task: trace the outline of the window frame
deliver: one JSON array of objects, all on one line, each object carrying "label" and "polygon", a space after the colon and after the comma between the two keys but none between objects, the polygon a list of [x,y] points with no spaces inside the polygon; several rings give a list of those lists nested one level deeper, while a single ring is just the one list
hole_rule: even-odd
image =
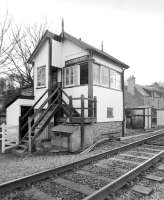
[{"label": "window frame", "polygon": [[[107,66],[100,65],[100,84],[101,86],[110,88],[110,68],[106,67]],[[108,76],[108,83],[106,84],[104,84],[102,80],[103,78],[102,79],[103,69],[102,71],[103,68],[108,70],[108,74],[107,72]]]},{"label": "window frame", "polygon": [[[88,62],[84,62],[79,64],[80,66],[80,72],[79,76],[80,80],[79,82],[80,86],[84,85],[88,85],[89,81],[89,63]],[[83,80],[82,77],[81,72],[83,75],[84,71],[85,68],[86,71],[84,72],[88,72],[85,74],[87,79],[86,78],[84,82],[84,78]]]},{"label": "window frame", "polygon": [[[97,63],[93,63],[98,66],[98,83],[97,80],[96,81],[94,80],[94,67],[93,67],[93,83],[94,85],[100,85],[100,64],[97,64]],[[94,82],[95,81],[95,82]]]},{"label": "window frame", "polygon": [[[122,91],[122,82],[121,77],[122,79],[121,74],[121,73],[113,69],[110,69],[110,88],[115,90]],[[112,72],[111,74],[112,70],[114,73],[114,77],[115,75],[114,81],[114,85],[116,86],[112,87],[111,84],[112,86],[111,81],[111,76]],[[117,79],[117,75],[119,75],[120,79],[119,81],[120,85],[120,88],[117,88],[116,85],[118,81]]]},{"label": "window frame", "polygon": [[[46,65],[41,66],[37,67],[37,71],[36,75],[37,73],[36,79],[37,85],[36,83],[37,87],[37,88],[41,88],[46,87]],[[39,70],[43,70],[44,69],[43,73],[44,71],[44,79],[42,73],[40,76],[41,81],[40,79],[39,81],[38,73],[39,75]],[[39,86],[40,81],[41,83]]]},{"label": "window frame", "polygon": [[[94,72],[93,75],[93,85],[96,85],[97,86],[106,88],[119,91],[122,91],[122,79],[121,72],[118,71],[112,68],[96,62],[92,62],[96,65],[99,66],[99,84],[98,82],[94,82]],[[111,87],[111,73],[112,75],[111,71],[113,71],[113,72],[118,74],[120,78],[120,82],[119,82],[120,84],[120,88],[116,88],[116,84],[115,83],[115,87]],[[107,68],[109,72],[108,71],[109,75],[109,79],[108,84],[102,84],[101,78],[102,80],[101,69],[102,67]],[[93,73],[94,71],[94,64],[93,66]],[[113,80],[116,82],[116,79]]]},{"label": "window frame", "polygon": [[[79,85],[80,79],[80,64],[76,64],[68,66],[67,66],[63,68],[63,78],[64,88],[71,87],[73,87]],[[78,82],[77,80],[78,83],[74,83],[74,67],[78,67],[78,69],[79,69],[77,74],[78,78]],[[66,71],[69,70],[69,76],[68,74],[69,78],[69,84],[66,85]]]}]

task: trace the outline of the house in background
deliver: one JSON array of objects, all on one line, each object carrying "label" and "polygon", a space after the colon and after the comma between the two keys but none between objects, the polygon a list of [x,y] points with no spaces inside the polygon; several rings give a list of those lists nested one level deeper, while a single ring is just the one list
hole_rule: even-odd
[{"label": "house in background", "polygon": [[[157,111],[160,110],[164,109],[164,87],[160,86],[157,82],[151,85],[145,86],[139,85],[135,83],[135,78],[136,77],[132,76],[127,80],[128,84],[125,88],[125,102],[127,121],[127,126],[130,127],[128,126],[135,128],[150,128],[157,125]],[[150,110],[151,107],[151,112]]]},{"label": "house in background", "polygon": [[[46,31],[28,61],[34,68],[34,100],[26,98],[27,100],[14,102],[7,107],[7,125],[18,125],[19,135],[19,144],[17,148],[17,152],[24,152],[28,149],[31,149],[37,142],[50,138],[52,145],[72,151],[77,151],[90,145],[98,139],[102,138],[103,134],[118,131],[122,132],[123,128],[124,112],[124,96],[123,92],[124,84],[124,72],[129,66],[106,53],[82,41],[63,31],[59,36],[51,32]],[[27,112],[21,112],[19,107],[28,105],[31,107]],[[9,115],[18,110],[14,121]]]}]

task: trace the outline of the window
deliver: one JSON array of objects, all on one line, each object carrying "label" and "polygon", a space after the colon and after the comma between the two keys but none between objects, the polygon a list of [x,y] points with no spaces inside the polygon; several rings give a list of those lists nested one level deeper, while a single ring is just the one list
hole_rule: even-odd
[{"label": "window", "polygon": [[109,87],[109,68],[95,64],[93,66],[93,83],[95,84]]},{"label": "window", "polygon": [[109,69],[107,67],[101,66],[100,71],[100,82],[102,86],[106,86],[109,87]]},{"label": "window", "polygon": [[113,114],[113,108],[111,107],[107,107],[107,118],[113,118],[114,117]]},{"label": "window", "polygon": [[96,64],[93,64],[93,84],[100,84],[100,66]]},{"label": "window", "polygon": [[37,87],[42,87],[46,85],[46,73],[45,69],[46,71],[46,66],[40,66],[42,67],[38,67],[37,70]]},{"label": "window", "polygon": [[120,73],[113,70],[110,70],[110,87],[114,89],[121,90],[121,74]]},{"label": "window", "polygon": [[80,85],[87,84],[88,84],[88,63],[82,63],[84,64],[80,64]]},{"label": "window", "polygon": [[67,87],[77,85],[79,84],[79,75],[80,67],[79,65],[76,65],[72,66],[64,68],[64,86]]}]

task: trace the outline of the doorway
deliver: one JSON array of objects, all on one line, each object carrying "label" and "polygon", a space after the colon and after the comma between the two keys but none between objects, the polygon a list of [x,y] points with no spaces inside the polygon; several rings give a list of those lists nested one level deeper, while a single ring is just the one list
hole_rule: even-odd
[{"label": "doorway", "polygon": [[[34,110],[31,110],[31,111],[28,116],[27,116],[22,120],[20,120],[20,125],[19,123],[20,129],[20,135],[19,136],[21,140],[23,137],[24,137],[28,130],[28,125],[27,120],[28,122],[28,117],[34,114]],[[21,106],[21,117],[23,117],[27,111],[32,107],[30,106]],[[23,130],[21,130],[25,123],[26,123],[25,128],[24,126]]]}]

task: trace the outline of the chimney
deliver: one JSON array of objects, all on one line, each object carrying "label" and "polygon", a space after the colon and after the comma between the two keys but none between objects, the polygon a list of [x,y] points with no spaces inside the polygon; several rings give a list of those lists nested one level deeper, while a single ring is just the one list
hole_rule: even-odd
[{"label": "chimney", "polygon": [[129,77],[127,81],[128,82],[127,91],[129,93],[132,95],[135,95],[135,77],[133,75]]}]

